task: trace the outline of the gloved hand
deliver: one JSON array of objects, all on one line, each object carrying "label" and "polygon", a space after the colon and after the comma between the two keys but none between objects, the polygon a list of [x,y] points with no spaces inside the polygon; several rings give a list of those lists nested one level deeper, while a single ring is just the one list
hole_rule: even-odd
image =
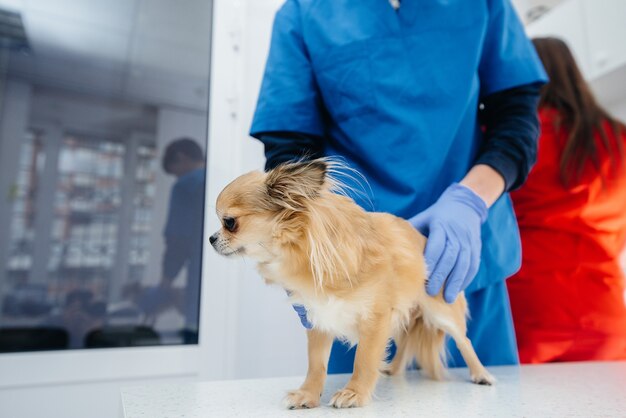
[{"label": "gloved hand", "polygon": [[291,306],[293,307],[293,309],[297,312],[300,318],[300,320],[303,326],[307,329],[312,329],[312,325],[308,320],[307,316],[307,312],[304,306],[299,304],[295,304]]},{"label": "gloved hand", "polygon": [[[299,304],[293,304],[292,306],[299,316],[302,324],[306,329],[312,329],[312,325],[308,320],[307,316],[307,312],[304,306]],[[291,296],[292,292],[288,290],[286,290],[287,296]]]},{"label": "gloved hand", "polygon": [[433,205],[409,220],[412,225],[423,234],[428,237],[424,254],[427,267],[430,274],[426,284],[427,293],[432,296],[438,295],[445,281],[444,300],[448,303],[454,302],[459,292],[463,291],[472,281],[479,269],[481,252],[481,225],[486,221],[488,209],[485,201],[469,188],[458,183],[454,183],[447,188]]}]

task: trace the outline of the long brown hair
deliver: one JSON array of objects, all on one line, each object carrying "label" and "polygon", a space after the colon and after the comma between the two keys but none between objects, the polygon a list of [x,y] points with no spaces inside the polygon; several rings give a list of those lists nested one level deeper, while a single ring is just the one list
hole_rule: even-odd
[{"label": "long brown hair", "polygon": [[[561,180],[566,187],[580,180],[585,164],[590,160],[604,181],[604,176],[600,169],[600,162],[598,156],[598,146],[594,134],[598,133],[604,146],[611,157],[613,168],[620,164],[623,156],[622,143],[620,136],[621,132],[626,132],[626,127],[621,122],[614,118],[598,104],[590,88],[584,79],[568,46],[560,39],[548,37],[532,39],[536,49],[551,80],[542,90],[539,107],[551,107],[559,110],[560,120],[556,120],[556,130],[566,129],[569,133],[560,162],[560,170]],[[615,144],[611,143],[603,126],[606,120],[617,139]]]}]

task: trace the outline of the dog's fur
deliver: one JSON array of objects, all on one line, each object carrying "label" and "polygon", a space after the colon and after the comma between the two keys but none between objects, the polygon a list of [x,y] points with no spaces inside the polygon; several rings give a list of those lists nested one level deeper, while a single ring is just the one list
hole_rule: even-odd
[{"label": "dog's fur", "polygon": [[[350,407],[365,405],[370,399],[381,369],[390,375],[401,374],[415,359],[424,374],[434,379],[440,379],[446,374],[443,362],[444,333],[449,334],[455,341],[469,368],[472,382],[489,385],[495,381],[480,362],[466,334],[466,301],[462,293],[453,304],[446,304],[442,296],[430,297],[425,292],[426,269],[422,254],[427,240],[405,220],[386,213],[368,213],[347,197],[336,192],[338,184],[331,174],[336,170],[335,163],[323,159],[281,165],[267,173],[251,172],[236,179],[222,191],[217,200],[217,214],[225,225],[211,237],[212,246],[223,256],[246,255],[258,262],[258,270],[267,282],[277,284],[289,291],[292,303],[305,305],[313,328],[307,332],[309,364],[306,379],[301,388],[287,394],[286,405],[290,408],[309,408],[318,406],[325,379],[329,354],[333,339],[337,337],[358,345],[352,378],[347,385],[332,397],[331,406]],[[397,354],[390,365],[383,364],[389,338],[396,340]]]}]

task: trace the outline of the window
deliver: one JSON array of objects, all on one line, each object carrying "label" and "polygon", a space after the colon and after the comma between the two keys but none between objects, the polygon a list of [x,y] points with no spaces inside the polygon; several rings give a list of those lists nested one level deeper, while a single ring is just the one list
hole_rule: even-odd
[{"label": "window", "polygon": [[0,236],[8,238],[0,240],[0,352],[186,344],[197,344],[198,336],[208,105],[211,1],[191,0],[182,3],[172,0],[33,0],[28,2],[0,1],[0,155]]}]

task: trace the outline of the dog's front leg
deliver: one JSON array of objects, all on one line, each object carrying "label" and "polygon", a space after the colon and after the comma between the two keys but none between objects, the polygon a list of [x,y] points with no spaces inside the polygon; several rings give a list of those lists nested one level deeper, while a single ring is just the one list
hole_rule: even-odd
[{"label": "dog's front leg", "polygon": [[359,342],[357,348],[352,378],[344,388],[335,393],[329,405],[338,408],[344,408],[364,406],[369,402],[379,376],[379,368],[384,355],[389,336],[391,311],[386,311],[374,314],[373,317],[363,322],[359,328]]},{"label": "dog's front leg", "polygon": [[321,332],[315,329],[307,330],[308,350],[308,370],[306,378],[303,384],[298,390],[290,391],[285,399],[285,405],[290,409],[312,408],[320,405],[320,399],[327,373],[327,367],[333,340],[332,336],[326,333]]}]

